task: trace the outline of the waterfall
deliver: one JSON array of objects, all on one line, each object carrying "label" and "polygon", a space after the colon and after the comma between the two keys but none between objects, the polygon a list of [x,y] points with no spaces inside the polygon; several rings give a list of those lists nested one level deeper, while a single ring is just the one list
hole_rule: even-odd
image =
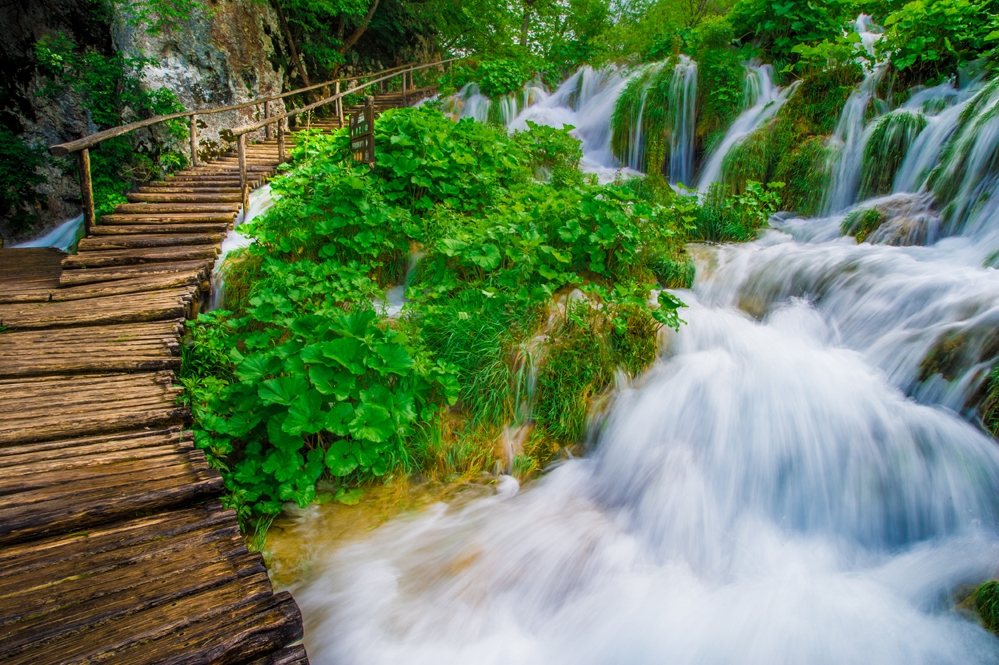
[{"label": "waterfall", "polygon": [[[306,621],[305,641],[313,663],[544,663],[717,663],[902,664],[999,663],[999,640],[955,609],[962,588],[999,575],[999,445],[973,423],[985,378],[999,358],[999,270],[986,266],[999,256],[999,84],[918,89],[896,114],[864,127],[863,114],[875,86],[872,73],[846,106],[836,132],[841,158],[835,165],[834,213],[818,219],[785,218],[751,244],[690,247],[699,268],[693,290],[681,292],[688,324],[665,338],[661,363],[620,391],[590,456],[567,461],[531,486],[449,508],[443,504],[390,522],[346,546],[324,548],[320,532],[311,546],[319,552],[295,594]],[[522,110],[511,127],[533,120],[575,125],[591,162],[612,170],[610,108],[635,74],[582,70],[551,94]],[[867,139],[880,160],[895,150],[892,193],[854,206]],[[887,218],[863,243],[841,235],[850,214],[875,209]],[[747,82],[745,115],[773,96],[758,71],[759,91]],[[908,228],[923,246],[889,245]],[[892,140],[876,137],[879,125]]]},{"label": "waterfall", "polygon": [[733,122],[722,141],[711,154],[703,168],[697,187],[699,191],[706,192],[711,184],[720,180],[725,157],[731,149],[755,131],[776,114],[792,92],[791,88],[783,89],[773,83],[773,69],[771,65],[754,65],[747,68],[743,97],[743,111]]},{"label": "waterfall", "polygon": [[53,247],[65,251],[70,250],[84,236],[84,218],[82,212],[80,215],[61,223],[51,230],[33,239],[12,246],[12,248]]},{"label": "waterfall", "polygon": [[271,208],[278,196],[271,194],[271,184],[267,184],[249,193],[249,203],[247,211],[241,210],[234,221],[234,228],[228,231],[221,245],[220,253],[215,262],[212,272],[212,293],[209,305],[209,312],[223,306],[225,297],[225,285],[227,269],[227,259],[231,252],[248,246],[253,243],[254,239],[245,236],[236,230],[241,225],[251,221]]},{"label": "waterfall", "polygon": [[632,76],[614,68],[596,70],[584,66],[549,95],[538,89],[532,90],[531,103],[507,125],[511,129],[520,130],[527,129],[527,121],[555,127],[573,126],[572,134],[582,141],[583,156],[582,167],[585,172],[594,173],[604,182],[612,181],[619,173],[633,174],[637,172],[627,168],[614,156],[611,143],[612,135],[611,118],[615,103]]},{"label": "waterfall", "polygon": [[865,114],[874,92],[881,69],[866,75],[862,83],[848,98],[829,143],[836,149],[830,163],[831,179],[827,202],[827,209],[833,212],[844,210],[854,202],[860,184],[862,161],[866,141],[870,136],[870,127],[866,132],[864,126]]},{"label": "waterfall", "polygon": [[693,160],[697,81],[697,62],[681,56],[680,62],[676,65],[670,87],[669,99],[675,104],[673,111],[674,115],[671,135],[670,157],[668,175],[671,184],[681,183],[692,187],[693,181]]}]

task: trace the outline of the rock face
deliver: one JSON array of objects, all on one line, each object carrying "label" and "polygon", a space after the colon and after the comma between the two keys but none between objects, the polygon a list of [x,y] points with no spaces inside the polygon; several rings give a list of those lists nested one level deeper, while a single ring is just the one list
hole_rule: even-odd
[{"label": "rock face", "polygon": [[[85,109],[79,93],[70,87],[43,95],[44,78],[37,72],[33,52],[34,44],[44,37],[54,37],[60,33],[98,53],[109,56],[113,51],[110,26],[94,15],[92,0],[30,0],[0,4],[0,124],[24,140],[29,147],[45,149],[49,146],[84,136],[98,129]],[[10,241],[18,241],[80,214],[79,187],[72,167],[73,161],[49,159],[41,170],[47,181],[38,187],[44,198],[34,212],[40,220],[36,226],[15,234],[0,210],[0,235]]]},{"label": "rock face", "polygon": [[[284,69],[275,64],[283,46],[280,40],[276,13],[269,4],[255,0],[218,0],[196,9],[188,19],[179,21],[172,27],[153,34],[141,25],[136,25],[131,15],[122,9],[117,12],[112,27],[113,42],[119,51],[129,56],[142,56],[155,60],[144,70],[143,83],[151,89],[167,88],[173,91],[186,109],[210,108],[237,104],[281,92],[284,79]],[[257,119],[259,111],[254,107],[235,111],[199,116],[199,137],[203,155],[229,147],[219,136],[220,131],[238,126]],[[272,104],[272,109],[284,109],[280,104]]]},{"label": "rock face", "polygon": [[[78,48],[106,55],[142,56],[154,60],[144,71],[143,85],[151,89],[166,88],[174,92],[184,108],[208,108],[235,104],[281,92],[285,74],[279,63],[283,47],[276,14],[270,4],[256,0],[204,0],[192,15],[152,35],[122,8],[103,18],[95,13],[93,0],[27,0],[0,4],[0,122],[31,146],[43,148],[83,137],[101,129],[94,123],[79,94],[69,86],[54,95],[40,94],[46,80],[36,69],[33,46],[40,38],[64,33]],[[35,227],[15,235],[6,219],[0,216],[0,233],[10,244],[43,233],[61,222],[80,214],[80,197],[73,159],[48,159],[43,171],[47,179],[39,188],[45,199],[35,212],[40,221]],[[199,117],[199,135],[202,157],[228,149],[229,144],[220,138],[220,132],[255,119],[258,111],[251,108]],[[273,104],[275,112],[284,106]]]}]

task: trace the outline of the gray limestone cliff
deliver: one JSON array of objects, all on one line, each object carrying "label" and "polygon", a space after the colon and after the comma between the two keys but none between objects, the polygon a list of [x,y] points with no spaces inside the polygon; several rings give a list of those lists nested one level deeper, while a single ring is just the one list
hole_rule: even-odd
[{"label": "gray limestone cliff", "polygon": [[[285,76],[281,55],[283,47],[276,15],[270,4],[256,0],[202,0],[200,8],[157,34],[151,34],[118,4],[109,4],[104,0],[29,0],[0,4],[0,127],[23,140],[28,147],[46,150],[45,165],[38,170],[46,179],[38,188],[43,198],[31,210],[39,220],[28,228],[14,229],[5,215],[8,211],[0,209],[0,235],[10,244],[39,234],[80,213],[80,194],[72,159],[56,159],[47,155],[48,146],[77,139],[105,128],[96,124],[78,90],[71,85],[54,92],[45,90],[47,81],[35,57],[35,44],[44,37],[67,36],[78,50],[107,56],[148,57],[151,61],[143,70],[141,85],[151,90],[165,88],[173,92],[185,108],[209,108],[239,103],[281,92]],[[254,108],[200,117],[199,137],[203,156],[229,147],[218,133],[256,118]],[[152,135],[138,137],[143,141],[152,139]]]}]

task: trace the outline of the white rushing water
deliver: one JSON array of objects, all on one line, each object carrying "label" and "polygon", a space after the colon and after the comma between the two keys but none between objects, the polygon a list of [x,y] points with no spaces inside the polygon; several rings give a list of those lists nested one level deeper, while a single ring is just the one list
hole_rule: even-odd
[{"label": "white rushing water", "polygon": [[[914,138],[895,177],[893,193],[860,204],[884,211],[888,220],[862,244],[842,235],[841,224],[857,206],[867,106],[874,88],[873,73],[849,101],[835,133],[841,147],[830,205],[835,214],[817,219],[786,218],[754,243],[692,248],[699,268],[693,290],[680,292],[687,324],[664,342],[662,361],[635,385],[621,391],[589,457],[567,461],[526,490],[509,489],[454,510],[442,505],[380,527],[365,539],[329,552],[294,593],[306,619],[306,647],[314,665],[413,663],[627,664],[886,664],[999,663],[999,640],[953,606],[962,589],[999,575],[999,444],[974,425],[974,398],[999,354],[999,271],[990,267],[999,249],[999,180],[992,156],[999,150],[999,88],[944,85],[916,91],[903,108],[925,114],[927,126]],[[618,72],[581,71],[552,94],[542,93],[510,123],[574,124],[592,168],[619,169],[610,152],[609,112],[628,79]],[[724,140],[735,146],[784,95],[758,67],[760,85]],[[876,36],[859,20],[863,48],[870,48]],[[939,166],[933,190],[926,175]]]},{"label": "white rushing water", "polygon": [[716,150],[711,154],[702,170],[697,189],[702,192],[706,192],[710,185],[721,180],[724,159],[734,146],[750,135],[774,116],[793,91],[795,85],[784,89],[774,84],[774,73],[771,65],[754,65],[748,68],[743,96],[744,100],[744,110],[734,121]]},{"label": "white rushing water", "polygon": [[221,245],[221,250],[213,267],[212,276],[212,294],[209,306],[209,311],[217,309],[223,305],[225,294],[226,266],[226,260],[232,251],[246,247],[253,243],[253,239],[243,235],[237,230],[239,226],[250,221],[263,214],[273,206],[277,196],[271,194],[271,184],[267,184],[249,193],[249,204],[247,210],[240,210],[234,222],[234,228],[228,231]]},{"label": "white rushing water", "polygon": [[84,217],[81,215],[61,223],[51,230],[31,240],[11,246],[15,248],[52,247],[65,251],[73,247],[84,236]]}]

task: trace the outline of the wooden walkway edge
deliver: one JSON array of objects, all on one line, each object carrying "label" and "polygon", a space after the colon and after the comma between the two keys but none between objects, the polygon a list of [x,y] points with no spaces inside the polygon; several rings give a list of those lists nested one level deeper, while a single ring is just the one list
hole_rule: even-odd
[{"label": "wooden walkway edge", "polygon": [[[185,320],[194,317],[208,300],[211,273],[221,242],[242,205],[238,162],[229,156],[142,187],[96,226],[72,257],[50,249],[0,249],[0,664],[90,663],[136,665],[151,663],[216,663],[222,665],[306,665],[301,612],[288,592],[274,594],[261,555],[246,550],[234,511],[221,506],[222,479],[193,444],[189,409],[177,405],[181,391],[172,372],[180,367],[180,340]],[[257,187],[279,166],[275,140],[246,147]],[[377,110],[402,105],[401,93],[376,97]],[[336,119],[314,123],[313,128],[336,128]],[[412,101],[433,91],[410,91]]]}]

